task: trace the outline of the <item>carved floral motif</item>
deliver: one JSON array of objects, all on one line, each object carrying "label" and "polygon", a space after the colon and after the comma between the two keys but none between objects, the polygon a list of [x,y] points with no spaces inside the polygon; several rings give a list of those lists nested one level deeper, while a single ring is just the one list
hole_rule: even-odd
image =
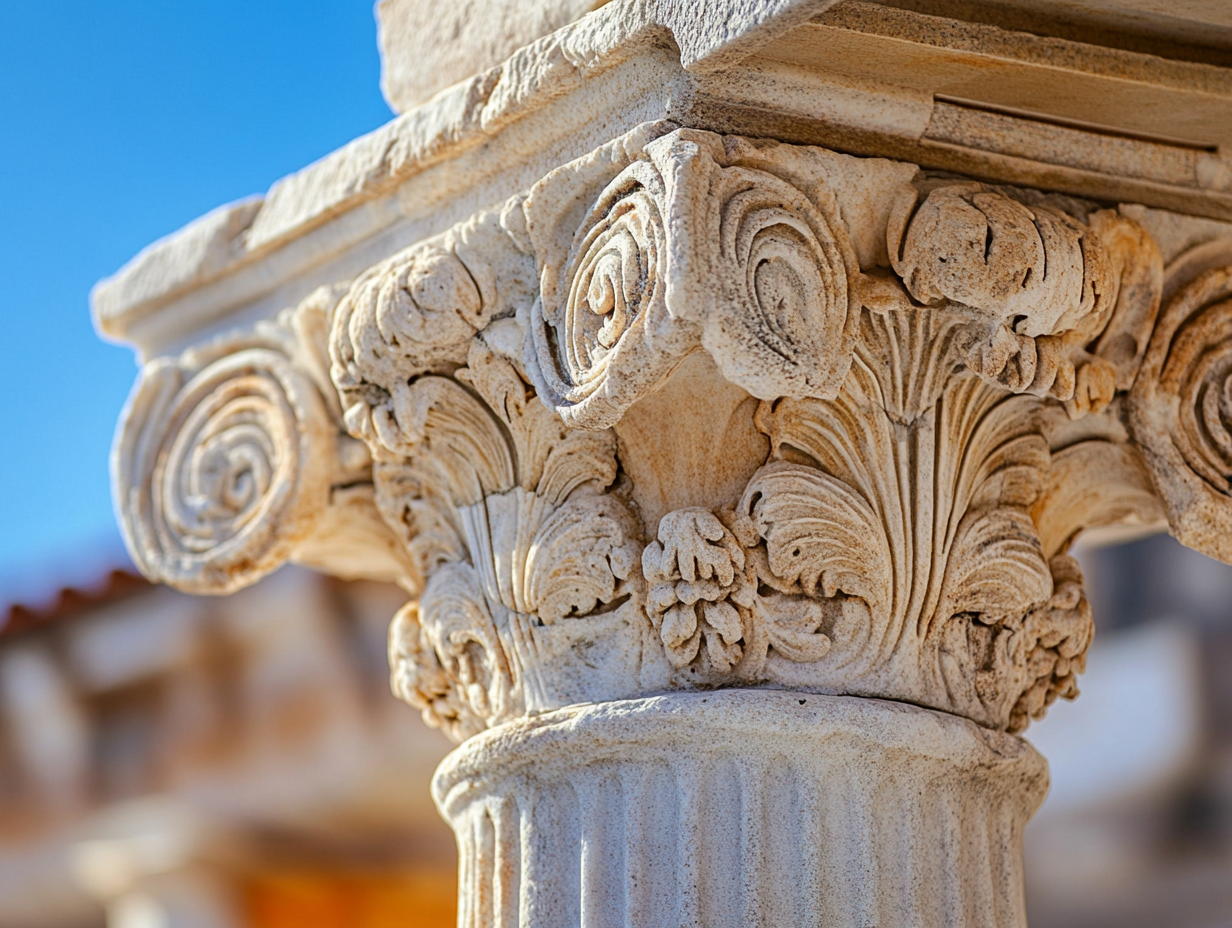
[{"label": "carved floral motif", "polygon": [[922,202],[915,191],[905,193],[896,204],[888,229],[888,247],[892,265],[915,300],[965,314],[970,318],[957,342],[962,360],[975,373],[1010,390],[1059,399],[1072,419],[1105,409],[1118,389],[1127,389],[1140,362],[1158,305],[1162,267],[1157,248],[1135,223],[1108,210],[1098,211],[1080,218],[1062,210],[1073,201],[974,183],[930,182]]},{"label": "carved floral motif", "polygon": [[[817,631],[824,618],[817,604],[762,588],[765,583],[776,584],[773,575],[749,548],[757,541],[731,512],[714,513],[695,508],[671,512],[660,521],[657,539],[642,552],[642,570],[650,586],[647,596],[647,612],[658,631],[672,665],[679,670],[696,662],[705,679],[735,671],[737,679],[754,679],[763,672],[770,649],[792,661],[805,662],[820,660],[830,648],[830,638]],[[731,528],[743,533],[739,540]]]},{"label": "carved floral motif", "polygon": [[[603,492],[616,478],[615,442],[610,432],[573,432],[537,400],[511,360],[496,353],[484,340],[460,339],[467,364],[448,375],[424,373],[432,356],[448,358],[461,334],[427,326],[429,316],[453,313],[444,298],[438,306],[396,295],[409,287],[470,301],[476,293],[456,284],[467,269],[456,256],[427,261],[415,254],[359,281],[335,316],[332,343],[334,376],[348,405],[346,425],[373,448],[377,506],[410,552],[411,583],[420,591],[418,604],[398,614],[391,636],[391,660],[397,691],[457,738],[559,700],[545,687],[543,662],[552,625],[610,608],[617,613],[636,588],[636,529],[622,503]],[[388,316],[386,326],[375,333],[361,320],[364,313]],[[406,332],[441,334],[439,341],[407,340]],[[466,307],[466,318],[492,313],[483,303]]]},{"label": "carved floral motif", "polygon": [[758,397],[832,395],[840,386],[849,362],[857,316],[849,295],[848,277],[856,273],[856,262],[828,190],[808,192],[768,170],[775,162],[739,140],[681,129],[650,143],[603,189],[570,237],[558,177],[547,178],[528,196],[525,209],[541,273],[541,297],[531,310],[529,365],[544,398],[574,427],[607,428],[636,400],[658,386],[687,353],[704,345],[727,378]]}]

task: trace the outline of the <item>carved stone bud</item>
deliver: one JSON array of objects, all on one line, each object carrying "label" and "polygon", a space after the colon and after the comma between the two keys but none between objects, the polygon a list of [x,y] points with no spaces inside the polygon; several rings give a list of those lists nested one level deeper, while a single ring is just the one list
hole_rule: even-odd
[{"label": "carved stone bud", "polygon": [[891,261],[913,297],[928,304],[945,299],[989,314],[1008,322],[1017,334],[1034,337],[1060,331],[1089,311],[1094,301],[1091,277],[1087,272],[1082,245],[1084,229],[1074,217],[1049,206],[1029,207],[983,185],[966,183],[934,188],[917,207],[908,198],[898,205],[888,232]]}]

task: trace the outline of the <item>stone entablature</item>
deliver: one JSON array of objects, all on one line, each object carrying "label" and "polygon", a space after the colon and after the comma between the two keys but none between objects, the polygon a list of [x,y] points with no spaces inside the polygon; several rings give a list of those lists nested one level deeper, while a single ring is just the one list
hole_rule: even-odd
[{"label": "stone entablature", "polygon": [[[703,815],[732,832],[739,860],[704,856],[698,872],[751,887],[731,912],[754,912],[779,879],[765,848],[779,831],[759,755],[723,755],[732,782],[705,766],[713,691],[753,731],[798,699],[757,750],[801,771],[795,786],[822,810],[791,841],[838,873],[858,845],[873,884],[865,906],[807,892],[802,923],[905,925],[930,910],[946,925],[1021,922],[1018,834],[1045,791],[1043,762],[1017,735],[1058,696],[1073,697],[1094,627],[1071,543],[1084,530],[1169,528],[1185,545],[1232,562],[1232,419],[1225,328],[1232,297],[1232,225],[1160,209],[1202,201],[1207,216],[1227,214],[1217,151],[1188,185],[1151,174],[1169,154],[1127,135],[1113,160],[998,160],[952,141],[984,132],[989,111],[940,100],[953,160],[873,122],[846,136],[841,118],[806,126],[785,107],[749,102],[787,79],[765,56],[839,27],[858,37],[901,30],[900,11],[866,23],[869,4],[769,4],[729,35],[682,27],[671,4],[611,3],[484,76],[482,102],[457,112],[463,85],[276,188],[263,206],[242,205],[149,252],[97,294],[102,325],[151,351],[116,440],[115,490],[132,553],[147,576],[196,592],[230,593],[291,559],[343,575],[395,580],[408,592],[389,639],[394,690],[464,746],[438,774],[438,800],[460,836],[473,922],[554,923],[532,880],[501,881],[535,861],[533,809],[544,804],[565,816],[557,865],[575,873],[591,840],[678,866],[629,796],[662,773],[677,816]],[[877,845],[872,809],[903,823],[903,841],[977,847],[961,861]],[[686,867],[668,892],[685,923],[718,924],[699,876]],[[563,887],[585,911],[616,918],[633,896]],[[913,776],[950,784],[926,801],[897,795]],[[897,885],[930,886],[910,909],[886,909]],[[531,744],[552,744],[561,756],[522,776]],[[835,87],[833,73],[795,69],[792,87]],[[846,153],[800,141],[815,131],[847,140]],[[588,782],[605,810],[590,817],[575,793]],[[823,782],[842,782],[864,798],[824,796]],[[1142,193],[1138,203],[1096,202],[1111,191]],[[826,749],[800,747],[789,732],[813,732]],[[743,826],[724,824],[733,804],[752,811]],[[663,739],[637,734],[662,714]],[[645,745],[616,761],[612,744]],[[1083,73],[1112,65],[1092,52]]]}]

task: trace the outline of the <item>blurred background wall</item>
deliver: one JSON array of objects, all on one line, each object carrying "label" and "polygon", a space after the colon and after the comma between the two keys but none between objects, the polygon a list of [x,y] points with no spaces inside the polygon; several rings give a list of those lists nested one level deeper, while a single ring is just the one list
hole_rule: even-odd
[{"label": "blurred background wall", "polygon": [[148,585],[128,572],[112,571],[84,590],[63,589],[35,607],[10,606],[0,627],[0,926],[11,928],[442,928],[454,924],[456,859],[452,834],[438,817],[428,790],[433,769],[451,745],[389,693],[384,636],[389,618],[405,597],[393,587],[329,580],[300,569],[287,569],[228,599],[196,598]]},{"label": "blurred background wall", "polygon": [[1158,535],[1117,546],[1079,551],[1098,628],[1078,701],[1053,705],[1047,718],[1028,729],[1027,736],[1051,762],[1052,790],[1042,809],[1028,826],[1026,838],[1028,906],[1032,928],[1218,928],[1232,924],[1232,569],[1180,546],[1167,535]]}]

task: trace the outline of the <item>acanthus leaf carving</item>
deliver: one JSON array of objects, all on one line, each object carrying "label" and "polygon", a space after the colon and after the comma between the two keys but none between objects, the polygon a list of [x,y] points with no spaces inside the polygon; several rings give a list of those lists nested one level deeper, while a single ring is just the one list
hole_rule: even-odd
[{"label": "acanthus leaf carving", "polygon": [[502,227],[498,214],[482,213],[442,235],[408,248],[364,272],[351,286],[333,313],[329,341],[330,375],[341,399],[347,431],[368,445],[375,455],[400,453],[397,424],[394,409],[411,378],[429,371],[446,373],[464,364],[473,338],[495,317],[511,313],[514,305],[524,299],[525,277],[522,266],[529,263]]},{"label": "acanthus leaf carving", "polygon": [[[1028,511],[1048,463],[1048,446],[1038,434],[1031,408],[1039,400],[1008,395],[968,375],[953,378],[934,408],[904,427],[872,404],[881,387],[869,369],[858,366],[836,400],[785,400],[763,407],[762,421],[780,463],[769,464],[752,480],[743,506],[765,540],[771,570],[783,581],[800,583],[802,592],[821,601],[858,600],[832,628],[833,652],[815,671],[818,685],[841,679],[843,686],[893,692],[894,697],[949,708],[996,727],[1005,727],[1018,694],[979,692],[975,682],[988,650],[974,639],[956,653],[952,623],[998,629],[1003,650],[1022,635],[1026,616],[1052,594],[1052,580]],[[774,483],[791,485],[795,496],[786,498]]]},{"label": "acanthus leaf carving", "polygon": [[892,571],[883,527],[869,504],[848,484],[816,468],[778,460],[763,467],[750,482],[739,510],[750,519],[759,537],[765,539],[767,563],[771,575],[808,596],[825,600],[841,594],[862,599],[874,613],[884,611],[886,593],[891,589]]},{"label": "acanthus leaf carving", "polygon": [[[341,313],[335,320],[335,377],[343,381],[352,404],[348,423],[373,447],[378,505],[411,553],[414,584],[421,589],[419,606],[400,615],[391,642],[395,686],[455,738],[533,709],[559,704],[562,697],[542,676],[553,649],[574,647],[568,622],[593,613],[613,627],[591,628],[592,635],[640,635],[636,527],[623,503],[605,492],[616,478],[615,442],[611,433],[570,431],[531,391],[514,362],[477,337],[467,342],[466,364],[447,373],[367,362],[349,347],[351,317]],[[450,694],[439,693],[441,674],[453,684]]]},{"label": "acanthus leaf carving", "polygon": [[[1077,567],[1061,553],[1070,539],[1047,479],[1052,463],[1042,421],[1046,408],[1095,417],[1135,377],[1158,306],[1159,254],[1139,225],[1117,214],[1059,198],[968,183],[921,181],[885,214],[886,259],[905,279],[856,262],[824,159],[796,148],[682,130],[611,152],[578,173],[547,178],[509,213],[526,217],[514,238],[536,258],[540,297],[517,313],[525,332],[525,374],[480,331],[465,364],[453,370],[417,368],[383,388],[388,415],[374,439],[391,457],[377,463],[390,524],[403,525],[425,577],[449,564],[468,564],[489,614],[518,712],[549,703],[541,631],[628,608],[649,628],[670,665],[673,685],[780,684],[898,698],[953,711],[993,727],[1019,730],[1056,696],[1069,694],[1091,631]],[[755,420],[772,450],[734,505],[668,509],[638,559],[636,516],[613,491],[620,473],[607,425],[670,378],[684,356],[707,350],[726,379],[763,401]],[[557,551],[559,595],[551,594],[539,552]],[[553,455],[575,461],[574,469],[544,466]],[[547,405],[536,413],[528,378]],[[564,489],[547,490],[549,470]]]},{"label": "acanthus leaf carving", "polygon": [[[769,685],[900,699],[956,713],[990,727],[1019,731],[1056,697],[1072,695],[1092,629],[1078,565],[1064,553],[1078,531],[1114,522],[1158,520],[1162,495],[1181,538],[1228,555],[1195,521],[1195,499],[1223,515],[1229,490],[1222,315],[1232,290],[1203,250],[1205,277],[1181,286],[1156,325],[1164,274],[1159,251],[1143,227],[1121,213],[1048,194],[914,175],[911,167],[770,142],[657,126],[609,147],[584,165],[555,171],[526,194],[383,261],[309,314],[293,314],[246,341],[152,366],[139,415],[165,424],[176,395],[220,425],[210,447],[162,459],[204,462],[194,474],[206,503],[229,505],[245,547],[208,528],[201,569],[249,579],[295,553],[339,493],[366,493],[400,549],[394,574],[415,600],[396,617],[390,643],[395,689],[456,738],[540,709],[685,686]],[[672,463],[714,404],[706,379],[726,380],[715,435],[736,436],[729,466],[712,480],[696,447]],[[275,513],[287,537],[243,533],[249,511]],[[250,396],[216,391],[207,380],[256,374]],[[137,429],[125,452],[136,463],[153,447]],[[851,188],[856,176],[878,193],[861,199]],[[320,392],[327,366],[334,390]]]}]

